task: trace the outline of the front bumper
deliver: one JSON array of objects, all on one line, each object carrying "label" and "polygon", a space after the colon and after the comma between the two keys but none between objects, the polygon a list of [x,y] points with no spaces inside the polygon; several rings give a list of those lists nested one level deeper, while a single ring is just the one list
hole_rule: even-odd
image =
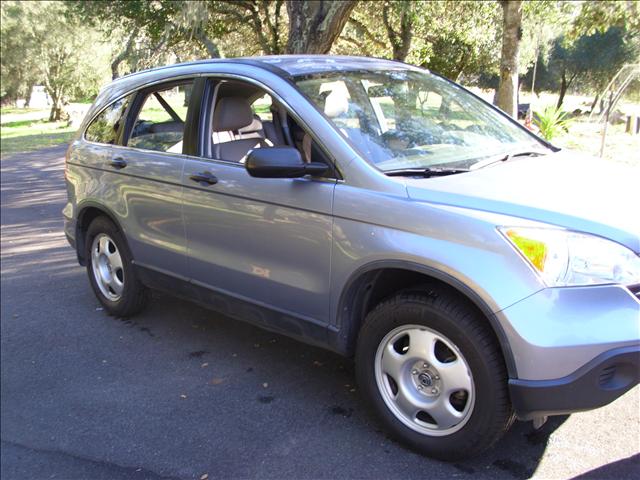
[{"label": "front bumper", "polygon": [[528,420],[538,417],[563,414],[593,409],[603,406],[613,401],[640,382],[640,345],[614,349],[603,353],[570,375],[556,380],[526,380],[510,379],[509,385],[512,403],[519,419]]},{"label": "front bumper", "polygon": [[511,351],[514,367],[509,373],[512,379],[545,381],[564,378],[574,373],[604,353],[615,349],[640,345],[640,300],[629,288],[618,285],[546,288],[496,313]]}]

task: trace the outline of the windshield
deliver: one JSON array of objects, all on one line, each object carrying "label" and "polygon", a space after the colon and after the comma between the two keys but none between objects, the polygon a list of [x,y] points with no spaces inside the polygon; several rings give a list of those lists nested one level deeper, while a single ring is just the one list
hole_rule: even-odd
[{"label": "windshield", "polygon": [[494,156],[534,150],[543,153],[546,149],[543,144],[479,100],[456,85],[431,73],[409,70],[389,71],[353,71],[321,73],[298,78],[296,84],[332,121],[369,162],[384,171],[437,167],[471,168],[475,164]]}]

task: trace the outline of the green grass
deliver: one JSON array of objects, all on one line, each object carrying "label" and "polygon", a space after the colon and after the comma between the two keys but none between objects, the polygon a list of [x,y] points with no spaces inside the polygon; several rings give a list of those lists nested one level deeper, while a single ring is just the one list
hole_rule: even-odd
[{"label": "green grass", "polygon": [[0,124],[0,156],[4,157],[15,154],[32,151],[69,142],[75,133],[75,128],[67,126],[67,122],[47,122],[48,110],[9,108],[2,108]]}]

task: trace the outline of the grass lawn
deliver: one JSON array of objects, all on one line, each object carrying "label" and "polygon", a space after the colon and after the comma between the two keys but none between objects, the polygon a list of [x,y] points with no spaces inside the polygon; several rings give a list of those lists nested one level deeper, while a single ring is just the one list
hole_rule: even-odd
[{"label": "grass lawn", "polygon": [[22,108],[1,108],[0,113],[0,154],[2,158],[13,154],[32,151],[69,142],[75,132],[75,127],[67,126],[67,122],[47,122],[49,110]]},{"label": "grass lawn", "polygon": [[[602,124],[591,123],[585,120],[577,119],[569,125],[568,132],[558,136],[551,141],[554,145],[576,151],[582,152],[595,157],[599,156],[602,136]],[[617,124],[608,126],[603,158],[610,161],[640,167],[640,135],[632,135],[625,133],[625,124]]]}]

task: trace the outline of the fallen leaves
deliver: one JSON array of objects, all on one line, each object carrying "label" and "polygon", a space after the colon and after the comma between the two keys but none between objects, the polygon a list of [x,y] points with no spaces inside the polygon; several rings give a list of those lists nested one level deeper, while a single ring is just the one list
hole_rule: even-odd
[{"label": "fallen leaves", "polygon": [[200,480],[207,480],[209,477],[207,473],[204,474],[200,476]]},{"label": "fallen leaves", "polygon": [[208,382],[212,385],[218,385],[223,383],[224,381],[224,379],[222,378],[214,378]]}]

